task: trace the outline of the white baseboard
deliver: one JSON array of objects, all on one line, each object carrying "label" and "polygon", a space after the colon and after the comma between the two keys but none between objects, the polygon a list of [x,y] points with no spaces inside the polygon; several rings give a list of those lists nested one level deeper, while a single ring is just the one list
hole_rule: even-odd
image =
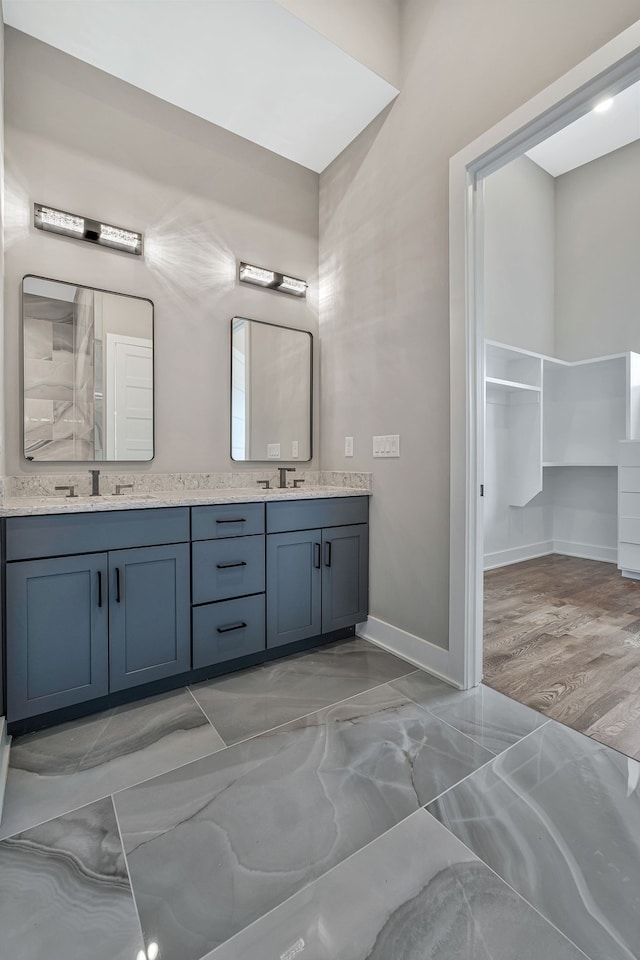
[{"label": "white baseboard", "polygon": [[618,552],[616,547],[608,547],[597,545],[568,541],[554,540],[553,544],[554,546],[553,553],[586,559],[602,561],[617,564]]},{"label": "white baseboard", "polygon": [[486,553],[484,557],[484,569],[488,570],[548,555],[554,552],[554,541],[548,540],[525,545],[491,553]]},{"label": "white baseboard", "polygon": [[11,741],[11,737],[8,736],[6,730],[6,721],[4,717],[0,717],[0,820],[1,822],[5,789],[8,772],[9,762],[9,756]]},{"label": "white baseboard", "polygon": [[450,659],[449,651],[430,642],[374,617],[369,617],[365,622],[358,625],[356,629],[357,635],[402,658],[459,689],[459,685],[451,678]]},{"label": "white baseboard", "polygon": [[538,558],[552,554],[558,554],[580,558],[613,563],[617,563],[617,548],[577,542],[554,539],[485,554],[484,559],[484,567],[485,571]]}]

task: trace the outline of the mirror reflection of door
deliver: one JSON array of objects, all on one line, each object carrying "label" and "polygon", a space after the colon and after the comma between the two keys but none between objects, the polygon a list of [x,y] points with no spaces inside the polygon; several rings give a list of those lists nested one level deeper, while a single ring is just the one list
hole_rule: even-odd
[{"label": "mirror reflection of door", "polygon": [[117,334],[107,334],[104,345],[105,350],[107,415],[106,420],[106,446],[107,460],[148,460],[153,456],[153,355],[151,341]]}]

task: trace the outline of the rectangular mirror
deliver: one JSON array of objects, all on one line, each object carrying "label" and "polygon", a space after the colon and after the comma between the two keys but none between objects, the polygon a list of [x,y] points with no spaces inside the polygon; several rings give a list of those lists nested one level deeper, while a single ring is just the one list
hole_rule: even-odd
[{"label": "rectangular mirror", "polygon": [[146,299],[29,275],[24,277],[22,287],[24,424],[24,457],[32,461],[149,461],[154,455],[153,303]]},{"label": "rectangular mirror", "polygon": [[231,458],[238,461],[309,461],[312,456],[312,333],[236,316],[232,319],[231,382]]}]

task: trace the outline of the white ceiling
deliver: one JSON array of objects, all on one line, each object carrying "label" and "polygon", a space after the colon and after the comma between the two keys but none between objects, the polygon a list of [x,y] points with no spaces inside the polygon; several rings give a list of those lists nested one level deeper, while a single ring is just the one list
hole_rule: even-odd
[{"label": "white ceiling", "polygon": [[5,23],[163,99],[319,173],[396,97],[398,90],[272,0],[3,0]]},{"label": "white ceiling", "polygon": [[557,177],[640,138],[640,82],[624,90],[615,97],[612,106],[605,112],[600,113],[593,110],[527,152],[527,156],[553,176]]}]

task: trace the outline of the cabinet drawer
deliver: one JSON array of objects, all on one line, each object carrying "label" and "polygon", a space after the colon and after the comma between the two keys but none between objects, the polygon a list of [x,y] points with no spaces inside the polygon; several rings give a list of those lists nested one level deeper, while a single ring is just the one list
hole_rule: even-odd
[{"label": "cabinet drawer", "polygon": [[640,545],[631,543],[621,542],[618,545],[618,568],[623,570],[640,571]]},{"label": "cabinet drawer", "polygon": [[369,497],[353,497],[331,498],[324,499],[271,502],[266,504],[267,514],[267,533],[274,533],[346,525],[368,523]]},{"label": "cabinet drawer", "polygon": [[194,607],[193,612],[193,668],[195,669],[245,656],[265,649],[265,609],[264,594]]},{"label": "cabinet drawer", "polygon": [[640,467],[619,467],[619,490],[622,492],[640,492]]},{"label": "cabinet drawer", "polygon": [[640,465],[640,441],[624,441],[619,444],[618,449],[618,464],[620,467],[631,466],[636,466]]},{"label": "cabinet drawer", "polygon": [[112,550],[189,541],[189,507],[173,508],[156,508],[70,515],[54,515],[8,518],[6,522],[6,557],[8,561],[101,552]]},{"label": "cabinet drawer", "polygon": [[200,541],[192,544],[192,600],[194,604],[205,603],[264,592],[265,586],[265,537],[260,535],[217,540]]},{"label": "cabinet drawer", "polygon": [[620,541],[632,544],[640,544],[640,518],[619,517],[618,538]]},{"label": "cabinet drawer", "polygon": [[245,504],[225,504],[193,507],[191,518],[192,540],[199,540],[218,539],[259,534],[265,533],[265,505],[261,503],[247,503]]},{"label": "cabinet drawer", "polygon": [[620,518],[631,518],[640,519],[640,493],[624,492],[620,492],[619,497],[619,502],[618,513]]}]

